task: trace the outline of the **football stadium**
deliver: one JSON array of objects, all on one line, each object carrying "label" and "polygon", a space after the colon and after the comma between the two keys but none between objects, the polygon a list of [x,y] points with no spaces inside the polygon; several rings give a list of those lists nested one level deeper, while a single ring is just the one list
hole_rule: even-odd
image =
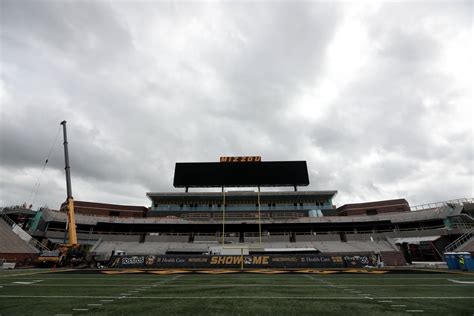
[{"label": "football stadium", "polygon": [[216,162],[176,163],[173,186],[182,192],[148,192],[149,206],[132,206],[73,200],[66,141],[65,141],[67,200],[56,210],[44,208],[34,212],[25,205],[3,208],[0,214],[0,257],[3,269],[0,273],[0,315],[126,315],[130,314],[197,315],[339,315],[343,313],[351,315],[383,314],[392,315],[428,314],[433,315],[472,315],[474,311],[474,237],[474,202],[469,198],[412,206],[404,199],[385,200],[337,206],[332,202],[338,190],[310,191],[304,189],[309,183],[307,161],[262,161],[261,156],[222,157]]}]

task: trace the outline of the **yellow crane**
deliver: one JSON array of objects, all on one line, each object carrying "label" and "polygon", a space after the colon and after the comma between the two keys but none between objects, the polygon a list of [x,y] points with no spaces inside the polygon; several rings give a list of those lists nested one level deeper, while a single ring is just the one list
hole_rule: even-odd
[{"label": "yellow crane", "polygon": [[72,195],[70,171],[68,147],[66,124],[65,120],[60,123],[63,127],[65,166],[66,175],[67,197],[66,203],[67,219],[66,227],[68,234],[68,243],[60,244],[55,250],[51,251],[49,250],[41,252],[38,258],[38,262],[40,265],[44,264],[49,265],[60,266],[64,264],[73,263],[75,257],[83,257],[83,254],[78,249],[78,245],[76,229],[74,206],[74,200]]},{"label": "yellow crane", "polygon": [[78,246],[76,228],[74,208],[74,200],[72,194],[71,182],[70,171],[69,159],[68,146],[67,136],[66,121],[65,120],[60,123],[63,127],[63,136],[64,140],[63,145],[64,145],[65,167],[66,176],[67,198],[67,222],[68,238],[68,242],[65,246],[74,248]]}]

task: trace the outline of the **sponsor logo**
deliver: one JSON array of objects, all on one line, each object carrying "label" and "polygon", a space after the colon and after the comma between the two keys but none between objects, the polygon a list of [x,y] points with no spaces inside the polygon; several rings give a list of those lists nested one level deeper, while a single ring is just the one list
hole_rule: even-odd
[{"label": "sponsor logo", "polygon": [[[242,264],[242,257],[240,256],[212,256],[210,262],[211,265],[231,265]],[[247,265],[259,265],[257,264],[268,265],[269,263],[269,256],[245,256],[244,259],[244,263]]]},{"label": "sponsor logo", "polygon": [[118,257],[117,257],[115,258],[114,258],[112,263],[111,266],[114,267],[118,266],[120,263],[122,258]]},{"label": "sponsor logo", "polygon": [[346,256],[345,255],[344,260],[349,261],[358,261],[364,264],[368,264],[369,262],[369,258],[366,256]]},{"label": "sponsor logo", "polygon": [[273,257],[272,260],[272,262],[298,262],[298,258],[296,257]]},{"label": "sponsor logo", "polygon": [[368,265],[369,263],[369,258],[366,256],[345,256],[344,259],[345,261],[350,262],[350,264],[354,266],[360,264],[364,265]]},{"label": "sponsor logo", "polygon": [[208,262],[208,258],[206,257],[197,257],[193,258],[188,258],[188,262],[193,263],[206,263]]},{"label": "sponsor logo", "polygon": [[325,263],[332,262],[331,257],[302,257],[301,260],[303,262],[308,262]]},{"label": "sponsor logo", "polygon": [[143,264],[144,262],[144,256],[134,256],[130,257],[123,257],[122,260],[122,264],[125,265]]},{"label": "sponsor logo", "polygon": [[146,259],[145,264],[148,265],[153,265],[153,264],[155,260],[156,256],[147,256]]},{"label": "sponsor logo", "polygon": [[156,259],[157,264],[158,263],[184,263],[186,261],[185,258],[175,257],[160,257]]}]

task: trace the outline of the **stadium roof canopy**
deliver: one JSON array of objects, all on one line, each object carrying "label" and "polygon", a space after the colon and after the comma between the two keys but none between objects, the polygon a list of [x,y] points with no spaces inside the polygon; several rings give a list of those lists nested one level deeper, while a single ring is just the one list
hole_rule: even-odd
[{"label": "stadium roof canopy", "polygon": [[[148,198],[154,201],[166,202],[181,201],[209,201],[211,200],[222,201],[222,192],[149,192],[146,194]],[[260,192],[260,197],[268,201],[273,200],[277,201],[284,200],[297,200],[312,199],[331,198],[338,193],[335,189],[328,191],[272,191]],[[226,191],[226,199],[229,201],[235,200],[244,201],[246,200],[254,202],[257,198],[257,192],[253,191]]]}]

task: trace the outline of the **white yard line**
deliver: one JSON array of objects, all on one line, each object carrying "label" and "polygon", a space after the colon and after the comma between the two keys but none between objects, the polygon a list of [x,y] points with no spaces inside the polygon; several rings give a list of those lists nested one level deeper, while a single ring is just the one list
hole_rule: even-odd
[{"label": "white yard line", "polygon": [[[152,278],[157,279],[168,279],[172,278],[168,275],[163,275],[143,274],[143,277],[140,278],[116,277],[112,275],[101,274],[96,277],[60,277],[52,276],[47,274],[43,274],[40,276],[44,280],[96,280],[117,281],[130,280],[141,281],[145,282]],[[20,277],[8,278],[0,276],[0,279],[5,280],[13,280],[11,279],[20,280],[31,280],[32,278],[31,276],[25,277]]]},{"label": "white yard line", "polygon": [[328,287],[326,286],[335,287],[347,291],[355,290],[346,287],[421,287],[464,287],[474,285],[474,283],[454,282],[459,284],[419,284],[415,285],[399,284],[377,284],[371,285],[367,284],[359,285],[344,285],[344,287],[328,282],[328,284],[254,284],[224,284],[220,283],[210,284],[200,284],[198,285],[194,284],[190,285],[182,284],[170,284],[158,283],[150,286],[136,285],[118,285],[96,284],[28,284],[2,284],[0,287],[4,286],[9,287],[24,285],[28,285],[31,287],[141,287],[137,290],[147,290],[157,286],[164,287],[184,287],[188,288],[197,287],[217,287],[221,286],[226,287],[232,286],[233,287]]},{"label": "white yard line", "polygon": [[310,275],[306,274],[303,275],[303,276],[310,279],[314,281],[319,281],[325,285],[328,286],[333,287],[335,288],[336,286],[332,283],[323,279],[316,278]]},{"label": "white yard line", "polygon": [[[325,300],[333,300],[364,299],[367,297],[339,297],[341,296],[333,297],[304,296],[146,296],[142,297],[127,297],[127,299],[167,299],[171,298],[178,299],[235,299],[302,299]],[[474,296],[464,296],[460,297],[377,297],[377,299],[391,298],[392,299],[434,299],[438,300],[463,299],[474,299]]]},{"label": "white yard line", "polygon": [[407,312],[424,312],[424,310],[404,310]]},{"label": "white yard line", "polygon": [[[285,273],[279,275],[284,277],[297,279],[302,275],[309,275],[318,276],[318,278],[329,279],[333,280],[336,279],[351,279],[349,280],[358,279],[392,279],[396,280],[411,279],[432,279],[445,280],[448,275],[457,279],[465,279],[474,278],[470,275],[450,274],[436,273],[441,276],[423,277],[395,277],[394,274],[384,274],[383,276],[379,275],[371,274],[359,274],[359,276],[350,276],[347,274],[335,274],[327,275],[329,274],[306,273]],[[240,274],[234,274],[233,273],[234,277],[229,277],[233,274],[218,275],[196,274],[177,274],[180,275],[184,275],[188,276],[188,279],[196,277],[197,278],[205,278],[212,279],[212,276],[216,276],[220,279],[274,279],[278,280],[280,278],[272,276],[270,277],[268,274],[261,274],[259,277],[254,274],[247,276]],[[148,277],[152,274],[147,274]],[[170,276],[168,275],[160,275],[163,276]],[[268,278],[264,276],[269,276]]]},{"label": "white yard line", "polygon": [[[172,279],[170,275],[146,274],[139,278],[135,277],[118,277],[114,275],[98,274],[97,277],[56,277],[57,273],[53,274],[48,274],[45,272],[41,272],[41,278],[44,280],[99,280],[111,281],[136,280],[140,280],[145,282],[153,278],[156,280],[161,279]],[[381,280],[385,281],[392,280],[447,280],[446,276],[442,277],[391,277],[387,275],[383,277],[373,275],[369,276],[351,277],[340,277],[337,275],[333,275],[333,277],[318,277],[318,279],[333,280]],[[211,278],[203,274],[186,274],[187,279],[179,282],[199,280],[233,280],[231,281],[240,280],[282,280],[282,278],[272,277],[267,277],[267,275],[263,275],[260,277],[239,275],[235,275],[235,277],[225,277],[213,275]],[[13,278],[10,276],[0,276],[0,280],[2,279],[9,280],[13,279],[20,280],[32,280],[31,276],[23,278],[19,275]],[[291,279],[299,279],[301,274],[282,274],[281,276],[286,280]],[[456,277],[457,280],[469,280],[474,281],[474,277],[469,277],[463,276],[461,277]],[[185,276],[182,274],[178,276]]]},{"label": "white yard line", "polygon": [[129,285],[123,284],[125,285],[121,285],[113,284],[115,285],[101,284],[26,284],[20,283],[22,284],[3,284],[0,286],[11,286],[28,285],[31,287],[133,287],[144,286],[142,285]]},{"label": "white yard line", "polygon": [[41,282],[44,280],[35,280],[31,281],[21,281],[11,282],[15,284],[26,285],[32,285],[39,282]]},{"label": "white yard line", "polygon": [[185,275],[177,275],[173,277],[165,280],[163,280],[154,284],[155,285],[160,285],[164,283],[171,282],[179,279],[183,277]]},{"label": "white yard line", "polygon": [[[336,300],[365,299],[365,297],[343,297],[337,296],[331,297],[309,296],[257,296],[251,295],[253,296],[144,296],[138,297],[136,296],[122,297],[128,299],[168,299],[172,298],[177,299],[302,299],[325,300]],[[117,296],[107,296],[63,295],[0,295],[0,298],[49,298],[53,299],[62,298],[79,298],[104,299],[100,301],[111,301],[118,298]],[[474,299],[474,296],[457,296],[453,297],[437,296],[432,296],[402,297],[398,296],[396,297],[377,297],[377,299],[398,299],[411,300],[426,299],[447,300],[470,299]],[[393,306],[407,306],[405,305],[390,305]]]},{"label": "white yard line", "polygon": [[474,285],[474,281],[463,281],[451,279],[446,279],[449,281],[454,283],[463,284],[467,284]]},{"label": "white yard line", "polygon": [[311,280],[323,282],[322,283],[325,285],[333,288],[337,288],[342,290],[344,291],[348,291],[352,294],[360,293],[361,294],[356,294],[359,296],[369,300],[373,300],[374,298],[371,297],[371,294],[364,294],[360,292],[350,288],[352,285],[336,285],[324,279],[320,278],[315,278],[310,275],[306,275],[306,273],[304,276],[311,279]]}]

